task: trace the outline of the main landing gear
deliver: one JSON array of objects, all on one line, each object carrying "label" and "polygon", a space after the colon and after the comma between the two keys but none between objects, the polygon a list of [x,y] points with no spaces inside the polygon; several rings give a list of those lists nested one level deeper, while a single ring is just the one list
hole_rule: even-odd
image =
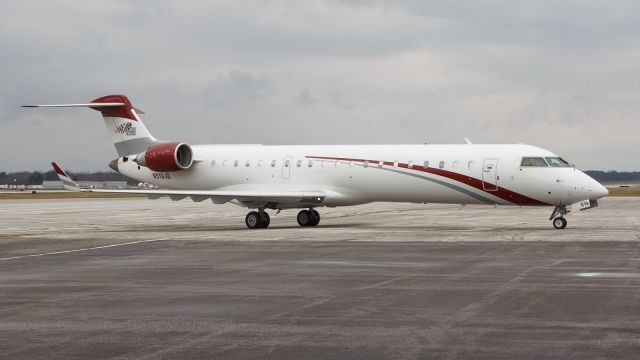
[{"label": "main landing gear", "polygon": [[270,219],[269,214],[264,211],[250,211],[246,216],[245,221],[246,225],[249,229],[266,228],[270,225]]},{"label": "main landing gear", "polygon": [[314,209],[310,209],[308,210],[303,210],[299,212],[297,216],[297,220],[298,224],[302,227],[312,226],[316,226],[318,225],[320,221],[320,217],[319,213],[315,210]]},{"label": "main landing gear", "polygon": [[564,217],[565,214],[569,213],[569,210],[567,210],[566,206],[556,206],[551,215],[549,219],[549,220],[553,220],[553,224],[554,228],[559,229],[564,229],[567,225],[567,221]]},{"label": "main landing gear", "polygon": [[[247,214],[245,220],[246,226],[250,229],[254,229],[267,228],[270,223],[270,218],[268,213],[263,210],[257,211],[252,211]],[[317,211],[313,209],[299,211],[297,218],[297,222],[301,227],[316,226],[320,223],[320,215]]]}]

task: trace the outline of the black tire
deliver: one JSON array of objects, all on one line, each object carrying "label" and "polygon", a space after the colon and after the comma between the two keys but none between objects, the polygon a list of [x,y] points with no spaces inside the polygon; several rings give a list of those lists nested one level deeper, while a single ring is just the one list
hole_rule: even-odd
[{"label": "black tire", "polygon": [[261,228],[266,228],[269,226],[270,222],[270,217],[268,213],[263,211],[263,212],[260,213],[261,217],[262,224]]},{"label": "black tire", "polygon": [[250,229],[254,229],[262,227],[263,221],[262,222],[262,217],[259,213],[255,211],[250,211],[246,216],[245,220],[246,226]]},{"label": "black tire", "polygon": [[554,228],[559,229],[563,229],[565,228],[567,224],[567,220],[565,218],[561,217],[558,217],[553,220],[553,224]]},{"label": "black tire", "polygon": [[316,226],[319,224],[320,220],[320,215],[316,210],[312,210],[312,214],[311,218],[312,221],[310,225],[308,226]]},{"label": "black tire", "polygon": [[311,213],[307,210],[302,210],[298,213],[297,218],[297,220],[298,224],[302,227],[310,226],[311,220]]}]

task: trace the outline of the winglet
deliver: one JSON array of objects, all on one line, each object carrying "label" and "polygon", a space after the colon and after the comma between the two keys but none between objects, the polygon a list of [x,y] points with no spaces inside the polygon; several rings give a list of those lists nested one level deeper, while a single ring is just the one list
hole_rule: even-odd
[{"label": "winglet", "polygon": [[51,164],[54,170],[57,174],[59,178],[63,185],[64,189],[71,191],[75,191],[77,192],[81,191],[80,187],[71,179],[72,178],[65,173],[55,162],[52,162]]},{"label": "winglet", "polygon": [[464,139],[466,143],[466,144],[471,145],[473,144],[469,138],[467,137],[464,138]]}]

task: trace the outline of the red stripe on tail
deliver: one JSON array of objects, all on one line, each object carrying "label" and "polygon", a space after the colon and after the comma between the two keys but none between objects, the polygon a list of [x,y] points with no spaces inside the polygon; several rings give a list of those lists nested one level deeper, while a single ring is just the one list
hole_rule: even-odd
[{"label": "red stripe on tail", "polygon": [[91,102],[94,103],[124,103],[124,106],[103,107],[99,106],[91,106],[91,108],[95,110],[100,111],[103,116],[110,117],[114,117],[130,119],[130,120],[137,121],[132,111],[133,107],[131,103],[127,97],[123,95],[108,95],[96,99]]}]

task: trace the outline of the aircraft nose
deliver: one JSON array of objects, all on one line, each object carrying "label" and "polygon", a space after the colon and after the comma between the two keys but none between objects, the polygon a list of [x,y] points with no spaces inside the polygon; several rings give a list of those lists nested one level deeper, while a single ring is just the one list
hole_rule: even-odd
[{"label": "aircraft nose", "polygon": [[596,181],[594,179],[595,185],[594,183],[593,191],[595,195],[596,198],[601,198],[609,195],[609,193],[608,189]]},{"label": "aircraft nose", "polygon": [[589,199],[598,199],[609,195],[609,190],[597,181],[589,176],[585,174],[588,178],[585,188],[588,192]]}]

